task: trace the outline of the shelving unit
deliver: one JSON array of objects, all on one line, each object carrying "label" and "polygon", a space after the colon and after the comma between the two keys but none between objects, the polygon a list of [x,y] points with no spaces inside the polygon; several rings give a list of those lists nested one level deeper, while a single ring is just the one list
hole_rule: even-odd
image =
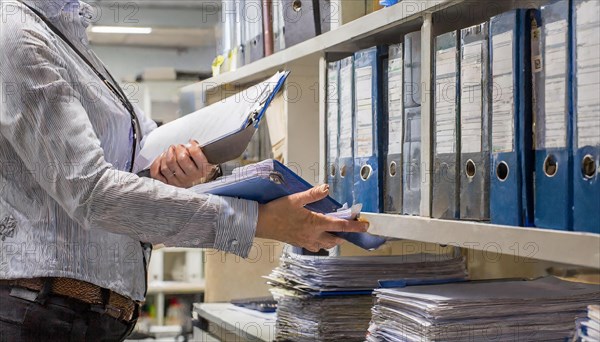
[{"label": "shelving unit", "polygon": [[[205,96],[209,105],[232,93],[232,87],[242,88],[269,77],[277,70],[286,69],[292,71],[283,95],[291,100],[285,102],[284,111],[287,118],[288,140],[285,156],[286,164],[295,164],[303,177],[313,184],[325,182],[325,103],[326,65],[328,61],[337,60],[361,49],[376,45],[400,42],[403,34],[418,30],[422,32],[422,78],[425,91],[422,106],[423,114],[421,124],[421,159],[424,164],[422,178],[421,217],[378,214],[363,214],[372,224],[369,232],[394,238],[441,244],[447,244],[480,251],[487,251],[520,257],[600,269],[600,236],[595,234],[502,226],[485,223],[431,219],[432,160],[431,139],[432,122],[431,111],[432,67],[431,55],[433,38],[439,34],[482,22],[495,15],[521,5],[543,5],[547,0],[490,2],[469,0],[419,0],[405,1],[362,17],[324,34],[240,68],[234,72],[226,73],[186,87],[186,91],[193,91],[198,99]],[[300,91],[301,96],[293,96]]]}]

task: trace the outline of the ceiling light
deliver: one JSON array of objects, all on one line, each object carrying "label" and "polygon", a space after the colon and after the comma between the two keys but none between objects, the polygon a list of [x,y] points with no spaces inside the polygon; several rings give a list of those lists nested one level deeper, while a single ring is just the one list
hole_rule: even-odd
[{"label": "ceiling light", "polygon": [[96,33],[124,34],[149,34],[152,32],[152,28],[148,27],[137,27],[115,26],[94,26],[91,28],[91,32]]}]

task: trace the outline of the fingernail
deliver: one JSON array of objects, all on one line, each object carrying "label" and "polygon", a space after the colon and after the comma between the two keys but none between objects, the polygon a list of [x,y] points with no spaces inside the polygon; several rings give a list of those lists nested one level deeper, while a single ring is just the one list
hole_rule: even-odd
[{"label": "fingernail", "polygon": [[324,184],[320,186],[320,191],[324,193],[328,192],[329,190],[329,186],[328,184]]},{"label": "fingernail", "polygon": [[369,226],[370,228],[370,223],[368,222],[363,222],[363,226],[365,230],[368,230]]}]

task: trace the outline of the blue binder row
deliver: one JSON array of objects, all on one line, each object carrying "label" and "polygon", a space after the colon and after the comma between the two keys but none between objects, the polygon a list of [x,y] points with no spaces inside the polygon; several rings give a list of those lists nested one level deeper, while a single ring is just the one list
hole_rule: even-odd
[{"label": "blue binder row", "polygon": [[[431,209],[433,218],[490,221],[495,224],[593,232],[600,233],[600,71],[600,17],[598,0],[558,0],[549,3],[539,9],[516,9],[493,17],[487,22],[435,37],[433,51],[433,95],[432,130],[433,172]],[[330,151],[329,166],[337,165],[338,176],[328,180],[337,187],[339,202],[362,203],[367,211],[419,216],[421,205],[421,32],[405,34],[402,43],[362,50],[347,58],[329,65],[328,89],[338,89],[338,104],[328,106],[328,142],[332,147],[337,141],[338,151]]]}]

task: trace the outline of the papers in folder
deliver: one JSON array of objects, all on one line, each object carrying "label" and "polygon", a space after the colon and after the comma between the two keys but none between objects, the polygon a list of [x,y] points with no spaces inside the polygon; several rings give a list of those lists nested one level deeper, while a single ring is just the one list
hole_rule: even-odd
[{"label": "papers in folder", "polygon": [[266,81],[255,85],[237,94],[164,125],[151,132],[143,141],[143,146],[136,160],[135,167],[136,172],[149,168],[153,161],[171,145],[186,144],[192,139],[198,141],[209,162],[213,164],[220,164],[234,159],[241,155],[246,148],[258,126],[262,117],[273,98],[282,87],[290,72],[278,72]]},{"label": "papers in folder", "polygon": [[439,280],[449,281],[457,278],[466,279],[466,269],[462,256],[422,254],[395,256],[360,257],[304,256],[285,252],[281,257],[280,264],[267,278],[269,284],[273,286],[271,291],[278,303],[277,314],[276,341],[364,341],[371,318],[370,310],[373,304],[372,290],[378,286],[378,280],[400,280],[416,282]]},{"label": "papers in folder", "polygon": [[[232,175],[219,178],[211,182],[199,185],[189,189],[195,192],[251,200],[264,204],[282,197],[309,190],[312,186],[298,175],[282,164],[274,160],[266,160],[261,162],[238,168],[233,171]],[[347,209],[330,197],[304,206],[309,210],[343,219],[354,219],[360,211],[360,206]],[[358,246],[367,250],[376,249],[386,242],[385,238],[363,233],[337,233],[335,234]]]},{"label": "papers in folder", "polygon": [[413,286],[395,289],[379,289],[375,291],[377,302],[373,309],[373,318],[369,331],[368,341],[489,341],[563,341],[574,334],[574,319],[584,317],[588,303],[597,303],[600,298],[600,286],[570,282],[552,276],[531,281],[501,281],[473,282],[423,286]]}]

